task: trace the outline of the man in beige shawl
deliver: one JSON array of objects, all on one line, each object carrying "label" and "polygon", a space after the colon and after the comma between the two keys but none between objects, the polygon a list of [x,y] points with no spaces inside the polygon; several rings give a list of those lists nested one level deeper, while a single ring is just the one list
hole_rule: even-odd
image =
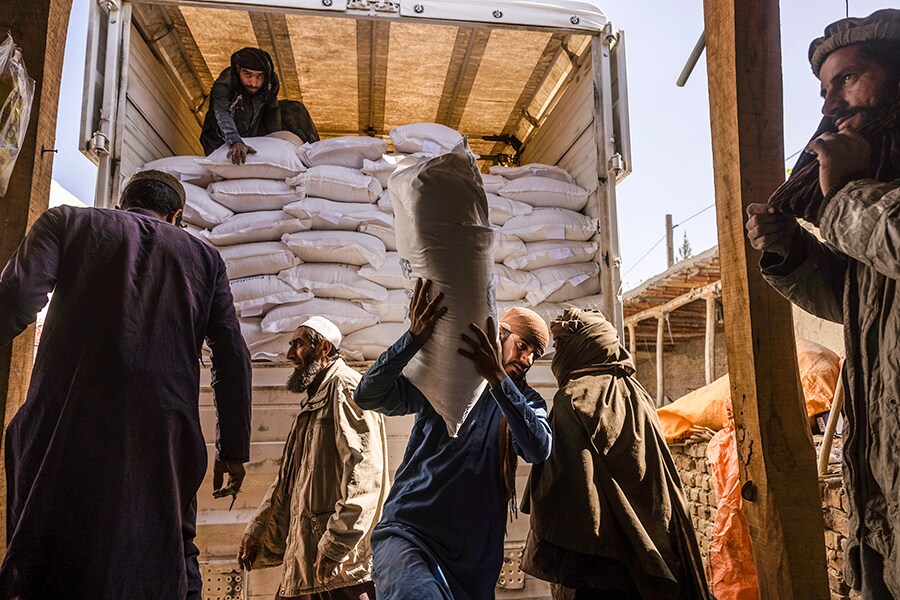
[{"label": "man in beige shawl", "polygon": [[549,460],[533,466],[522,509],[531,515],[531,528],[523,562],[524,571],[552,583],[554,600],[708,599],[709,594],[692,525],[688,517],[679,477],[661,432],[652,399],[635,378],[632,358],[619,343],[617,332],[600,312],[570,309],[550,324],[557,350],[551,368],[560,385],[549,417],[554,445]]}]

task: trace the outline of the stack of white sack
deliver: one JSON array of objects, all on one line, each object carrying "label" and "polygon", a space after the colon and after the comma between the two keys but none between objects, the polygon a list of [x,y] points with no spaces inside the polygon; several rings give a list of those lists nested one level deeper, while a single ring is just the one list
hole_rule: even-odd
[{"label": "stack of white sack", "polygon": [[278,134],[272,137],[248,138],[244,141],[255,150],[242,165],[233,165],[227,156],[228,148],[223,146],[208,157],[173,157],[151,162],[144,167],[160,169],[179,177],[186,189],[185,221],[189,232],[218,249],[224,260],[244,336],[254,360],[284,360],[292,332],[309,315],[320,314],[334,321],[345,335],[377,323],[377,316],[357,303],[387,299],[386,289],[357,275],[360,267],[383,266],[386,252],[384,244],[374,237],[356,232],[362,224],[392,225],[392,220],[374,205],[381,192],[381,185],[359,172],[365,160],[379,160],[387,148],[387,142],[367,137],[340,138],[306,145],[290,135]]},{"label": "stack of white sack", "polygon": [[498,308],[501,313],[512,306],[528,306],[549,321],[560,313],[564,304],[586,308],[600,307],[599,267],[595,260],[598,244],[593,239],[598,232],[598,221],[582,213],[587,204],[589,193],[575,183],[571,175],[559,167],[534,163],[517,167],[494,166],[484,180],[492,224],[497,227],[499,233],[494,253]]}]

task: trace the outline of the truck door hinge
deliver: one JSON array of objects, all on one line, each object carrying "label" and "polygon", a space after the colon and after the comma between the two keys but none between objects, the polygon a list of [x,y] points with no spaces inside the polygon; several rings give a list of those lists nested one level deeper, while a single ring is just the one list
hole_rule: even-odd
[{"label": "truck door hinge", "polygon": [[621,154],[615,152],[610,158],[608,162],[608,169],[613,172],[617,175],[621,173],[625,169],[625,165],[624,160]]}]

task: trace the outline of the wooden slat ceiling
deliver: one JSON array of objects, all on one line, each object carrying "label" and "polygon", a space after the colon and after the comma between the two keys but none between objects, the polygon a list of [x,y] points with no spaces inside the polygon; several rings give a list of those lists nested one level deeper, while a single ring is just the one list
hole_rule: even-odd
[{"label": "wooden slat ceiling", "polygon": [[[720,280],[720,272],[718,248],[714,247],[696,256],[676,264],[665,272],[650,279],[636,288],[625,293],[623,300],[623,306],[625,318],[648,309],[656,308],[694,289],[703,287]],[[665,337],[667,345],[683,340],[705,336],[706,310],[705,300],[697,300],[681,307],[670,313]],[[647,319],[637,324],[635,334],[638,350],[651,351],[655,349],[657,336],[657,319]],[[717,331],[724,330],[724,324],[717,324]]]},{"label": "wooden slat ceiling", "polygon": [[189,74],[174,72],[175,81],[181,81],[186,95],[198,107],[209,89],[220,72],[228,66],[231,53],[244,46],[260,46],[272,54],[282,85],[281,97],[303,100],[323,137],[366,133],[385,136],[393,126],[416,122],[439,122],[469,135],[473,150],[481,154],[512,153],[510,146],[479,138],[499,134],[527,135],[547,110],[554,95],[564,88],[572,71],[572,58],[587,49],[589,36],[518,30],[479,28],[399,22],[387,19],[361,20],[234,10],[142,4],[134,13],[138,28],[149,42],[168,37],[157,49],[167,67],[189,65]]}]

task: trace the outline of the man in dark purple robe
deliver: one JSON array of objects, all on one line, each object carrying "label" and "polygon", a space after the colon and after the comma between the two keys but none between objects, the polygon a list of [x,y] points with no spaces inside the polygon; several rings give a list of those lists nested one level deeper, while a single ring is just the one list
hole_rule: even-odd
[{"label": "man in dark purple robe", "polygon": [[223,262],[218,253],[176,226],[184,204],[184,189],[174,178],[158,172],[137,174],[122,193],[122,210],[63,207],[48,210],[37,221],[0,275],[0,348],[5,346],[32,322],[53,291],[26,400],[6,432],[7,522],[8,550],[0,572],[0,597],[25,600],[49,598],[145,600],[200,598],[201,584],[193,539],[196,527],[196,494],[207,468],[207,454],[199,419],[199,356],[204,337],[212,350],[213,382],[217,412],[216,473],[228,473],[231,489],[239,488],[250,451],[250,361],[238,324]]}]

